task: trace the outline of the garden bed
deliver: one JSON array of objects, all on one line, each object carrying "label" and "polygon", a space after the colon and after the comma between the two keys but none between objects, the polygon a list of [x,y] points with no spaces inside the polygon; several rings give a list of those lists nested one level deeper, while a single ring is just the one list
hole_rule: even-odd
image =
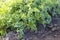
[{"label": "garden bed", "polygon": [[[38,31],[36,32],[25,29],[25,34],[23,38],[21,39],[24,40],[60,40],[60,18],[59,17],[57,18],[53,18],[52,22],[50,23],[52,24],[47,25],[46,29],[44,30],[42,26],[42,25],[39,24],[37,25]],[[10,40],[15,40],[19,40],[17,36],[17,33],[15,33],[11,31],[12,32],[7,33],[5,37],[4,39],[4,37],[0,37],[0,40],[7,40],[9,37],[10,34]],[[50,27],[51,27],[51,28],[50,29]],[[15,35],[14,36],[14,34],[15,34]],[[13,38],[14,38],[15,39],[13,39]]]}]

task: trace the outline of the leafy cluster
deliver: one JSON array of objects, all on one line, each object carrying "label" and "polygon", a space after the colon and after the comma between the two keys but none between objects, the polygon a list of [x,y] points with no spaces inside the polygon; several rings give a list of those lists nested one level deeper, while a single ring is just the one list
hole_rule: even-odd
[{"label": "leafy cluster", "polygon": [[[49,24],[51,22],[51,15],[59,14],[60,13],[60,5],[58,0],[5,0],[5,1],[2,1],[2,0],[0,1],[0,33],[1,35],[4,35],[5,32],[5,33],[8,27],[12,28],[12,29],[17,28],[15,29],[16,30],[16,32],[19,32],[20,33],[20,38],[22,34],[25,34],[23,33],[24,28],[27,28],[31,30],[35,30],[36,32],[37,28],[36,27],[37,24],[36,23],[37,21],[43,25]],[[52,14],[50,15],[50,14]]]}]

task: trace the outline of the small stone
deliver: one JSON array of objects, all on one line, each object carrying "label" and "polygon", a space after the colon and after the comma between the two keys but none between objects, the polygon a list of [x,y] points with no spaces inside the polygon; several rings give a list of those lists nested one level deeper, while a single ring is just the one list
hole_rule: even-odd
[{"label": "small stone", "polygon": [[54,26],[49,26],[49,28],[52,28]]},{"label": "small stone", "polygon": [[58,35],[53,35],[56,37]]},{"label": "small stone", "polygon": [[52,31],[55,31],[56,29],[56,27],[52,28]]},{"label": "small stone", "polygon": [[59,24],[54,24],[55,27],[59,26],[57,25]]},{"label": "small stone", "polygon": [[24,40],[26,39],[21,39]]}]

